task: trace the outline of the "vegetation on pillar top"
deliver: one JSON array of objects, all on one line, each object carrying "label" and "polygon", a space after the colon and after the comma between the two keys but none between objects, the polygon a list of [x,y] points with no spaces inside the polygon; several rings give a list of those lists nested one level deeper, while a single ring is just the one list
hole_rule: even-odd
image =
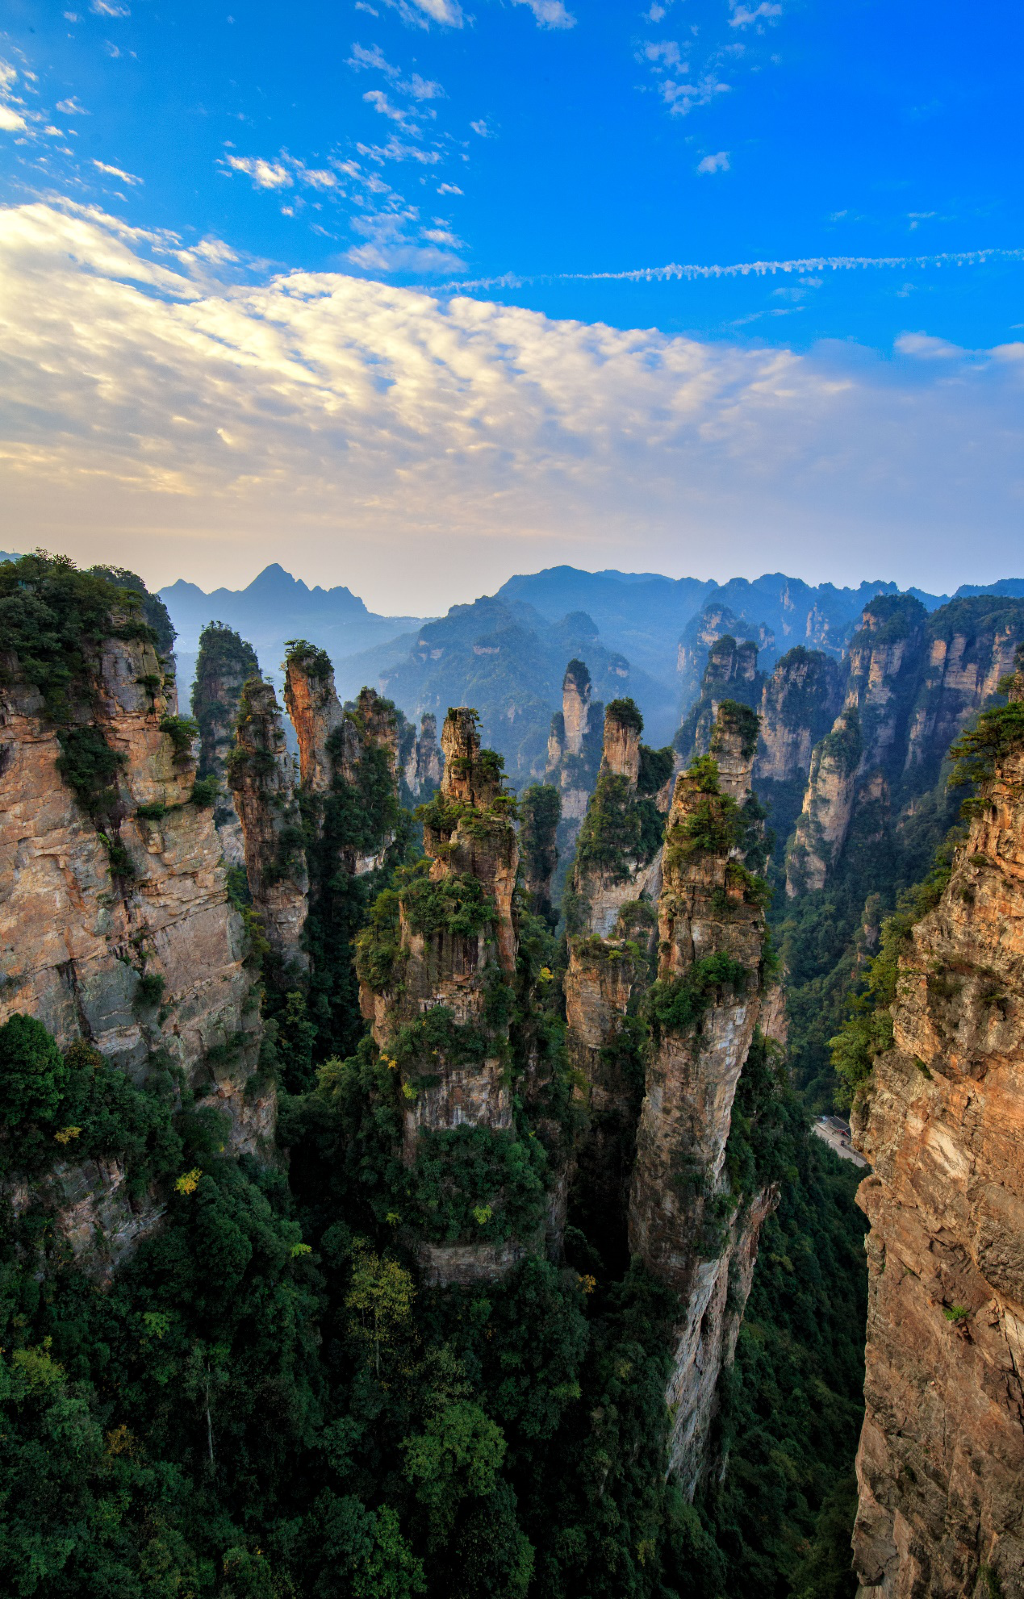
[{"label": "vegetation on pillar top", "polygon": [[200,635],[196,669],[196,682],[198,687],[207,677],[220,677],[229,672],[238,674],[243,682],[252,675],[259,675],[259,663],[252,645],[222,621],[213,620],[204,627]]},{"label": "vegetation on pillar top", "polygon": [[928,614],[922,603],[911,594],[878,595],[865,606],[861,627],[851,639],[850,649],[879,647],[893,644],[910,637],[927,621]]},{"label": "vegetation on pillar top", "polygon": [[568,662],[563,680],[563,690],[568,686],[570,682],[574,684],[580,696],[584,698],[588,696],[592,683],[591,675],[585,662],[575,657]]},{"label": "vegetation on pillar top", "polygon": [[632,698],[621,698],[609,702],[605,708],[605,722],[612,721],[639,734],[642,733],[644,724],[642,714]]},{"label": "vegetation on pillar top", "polygon": [[286,641],[285,647],[286,653],[284,668],[299,667],[312,679],[324,681],[333,675],[333,665],[326,651],[303,639]]},{"label": "vegetation on pillar top", "polygon": [[741,754],[746,759],[752,757],[756,750],[761,717],[750,707],[735,700],[724,700],[719,703],[716,720],[711,742],[711,754],[715,753],[721,746],[725,737],[733,735],[741,740]]}]

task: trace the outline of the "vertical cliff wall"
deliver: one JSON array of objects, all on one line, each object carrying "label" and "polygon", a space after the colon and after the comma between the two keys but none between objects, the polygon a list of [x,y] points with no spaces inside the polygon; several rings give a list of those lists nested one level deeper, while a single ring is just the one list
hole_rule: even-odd
[{"label": "vertical cliff wall", "polygon": [[[721,786],[716,762],[709,755],[677,778],[665,839],[663,884],[658,904],[658,977],[647,1004],[652,1031],[629,1206],[629,1244],[651,1271],[679,1293],[682,1307],[667,1398],[673,1416],[669,1464],[691,1495],[705,1465],[720,1368],[731,1356],[753,1269],[759,1225],[772,1201],[769,1194],[750,1195],[742,1205],[731,1192],[724,1167],[735,1090],[753,1040],[761,1004],[764,885],[743,866],[744,819],[736,800]],[[752,739],[720,726],[713,736],[734,767],[730,785],[747,792],[756,735]]]},{"label": "vertical cliff wall", "polygon": [[214,816],[226,858],[232,866],[243,863],[242,834],[227,776],[227,760],[233,746],[235,723],[238,715],[243,685],[250,676],[259,674],[259,664],[253,648],[234,631],[221,622],[210,622],[200,635],[195,680],[192,692],[192,713],[199,726],[200,746],[198,772],[199,778],[216,780],[219,790],[215,799]]},{"label": "vertical cliff wall", "polygon": [[551,785],[534,784],[525,789],[520,797],[520,828],[521,886],[528,899],[529,908],[553,927],[558,918],[552,906],[552,887],[559,856],[557,841],[558,828],[561,817],[559,791]]},{"label": "vertical cliff wall", "polygon": [[301,941],[306,919],[308,884],[293,759],[287,749],[281,712],[273,685],[253,676],[242,686],[234,747],[228,762],[229,779],[243,836],[246,871],[253,907],[260,917],[279,972],[279,984],[286,985],[306,972],[309,962]]},{"label": "vertical cliff wall", "polygon": [[427,801],[437,791],[441,780],[441,761],[436,732],[436,717],[431,713],[424,713],[421,718],[419,735],[410,738],[403,773],[409,796],[413,800]]},{"label": "vertical cliff wall", "polygon": [[[407,1219],[410,1239],[431,1282],[467,1281],[503,1275],[530,1248],[543,1246],[543,1187],[532,1166],[514,1127],[510,1035],[517,950],[517,918],[513,898],[518,860],[513,801],[503,791],[501,758],[481,748],[475,713],[464,708],[449,712],[442,731],[444,770],[440,792],[423,813],[425,860],[398,873],[393,890],[377,899],[369,929],[359,937],[360,999],[381,1056],[399,1075],[403,1107],[402,1149],[417,1197],[440,1184],[447,1197],[442,1224],[436,1200],[417,1198]],[[461,1166],[476,1154],[484,1161],[482,1202],[471,1204],[472,1174]],[[524,1179],[532,1199],[521,1193]]]},{"label": "vertical cliff wall", "polygon": [[547,747],[547,760],[544,782],[558,790],[561,817],[557,838],[560,859],[567,865],[572,859],[589,799],[595,785],[602,757],[603,705],[593,701],[590,671],[582,660],[574,658],[567,666],[562,687],[562,711],[553,717]]},{"label": "vertical cliff wall", "polygon": [[729,633],[713,641],[708,653],[706,666],[699,691],[673,742],[680,764],[688,763],[693,756],[708,753],[719,706],[725,699],[753,707],[759,706],[762,690],[762,677],[758,670],[758,645],[746,638],[738,640]]},{"label": "vertical cliff wall", "polygon": [[[194,725],[174,714],[173,690],[148,628],[119,590],[59,563],[31,557],[7,570],[5,650],[0,669],[0,1024],[21,1013],[40,1020],[64,1049],[81,1039],[141,1086],[155,1070],[177,1067],[198,1099],[230,1113],[232,1148],[254,1151],[273,1130],[273,1097],[248,1093],[257,1065],[259,1022],[242,923],[228,901],[222,853],[210,806],[195,801]],[[129,1201],[117,1163],[85,1171],[75,1165],[73,1140],[52,1179],[58,1218],[77,1253],[108,1261],[154,1223],[160,1213],[145,1201]]]},{"label": "vertical cliff wall", "polygon": [[829,872],[839,859],[849,831],[863,747],[859,716],[855,707],[841,712],[830,734],[814,749],[807,787],[786,858],[786,892],[788,897],[822,888]]},{"label": "vertical cliff wall", "polygon": [[858,1196],[870,1221],[866,1412],[858,1459],[860,1506],[854,1542],[859,1579],[869,1591],[900,1599],[1024,1592],[1024,1171],[1019,1154],[1024,1101],[1024,709],[1019,677],[1009,706],[981,720],[980,765],[994,771],[976,801],[968,839],[956,850],[951,877],[936,907],[913,927],[900,950],[889,1049],[877,1056],[852,1113],[856,1142],[873,1167]]}]

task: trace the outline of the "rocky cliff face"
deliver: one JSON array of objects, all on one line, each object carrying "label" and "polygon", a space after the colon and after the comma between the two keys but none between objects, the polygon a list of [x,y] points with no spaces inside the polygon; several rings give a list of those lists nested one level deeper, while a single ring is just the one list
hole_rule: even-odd
[{"label": "rocky cliff face", "polygon": [[243,685],[250,676],[260,673],[258,661],[253,648],[235,632],[220,622],[211,622],[200,635],[195,681],[192,693],[192,713],[200,728],[199,778],[214,778],[219,786],[214,815],[226,859],[234,866],[243,862],[242,834],[227,777],[227,761],[234,742],[234,728],[238,713]]},{"label": "rocky cliff face", "polygon": [[602,706],[593,702],[590,674],[584,662],[574,658],[567,667],[562,688],[563,709],[553,719],[549,736],[545,782],[559,789],[562,823],[572,824],[572,837],[565,828],[559,843],[563,852],[571,852],[593,788],[601,755],[600,734]]},{"label": "rocky cliff face", "polygon": [[431,713],[424,713],[421,718],[419,735],[410,739],[403,771],[404,779],[412,799],[426,801],[437,791],[441,781],[441,761],[436,732],[436,717]]},{"label": "rocky cliff face", "polygon": [[863,749],[859,717],[855,707],[841,712],[830,734],[814,749],[807,788],[786,859],[786,892],[788,897],[822,888],[828,874],[838,859],[848,834],[856,794],[857,776]]},{"label": "rocky cliff face", "polygon": [[935,778],[942,756],[970,719],[996,694],[1001,677],[1012,671],[1015,651],[1024,636],[1024,604],[987,595],[951,602],[928,619],[919,687],[908,730],[904,770],[916,788]]},{"label": "rocky cliff face", "polygon": [[673,742],[677,755],[677,768],[681,768],[694,756],[708,753],[720,704],[727,700],[754,707],[760,702],[762,678],[758,670],[758,645],[752,641],[725,635],[712,643],[707,656],[707,664],[698,695]]},{"label": "rocky cliff face", "polygon": [[[912,816],[921,794],[936,780],[950,743],[996,693],[1000,676],[1010,669],[1017,644],[1024,638],[1024,602],[989,596],[955,601],[928,616],[917,600],[908,595],[880,595],[868,604],[849,648],[842,709],[827,737],[813,750],[802,807],[787,855],[787,895],[820,889],[841,860],[862,788],[871,787],[874,797],[879,772],[889,787],[894,827]],[[775,806],[774,824],[785,831],[795,810],[791,791],[772,776],[805,752],[817,716],[828,706],[832,662],[818,673],[818,696],[809,696],[808,655],[793,683],[788,708],[781,661],[762,701],[762,743],[754,776],[764,775],[764,794]]]},{"label": "rocky cliff face", "polygon": [[[725,650],[714,670],[720,674],[726,655],[735,655],[737,640],[753,649],[754,667],[759,649],[774,653],[776,636],[768,625],[747,622],[722,603],[713,601],[688,626],[678,647],[677,668],[683,708],[688,707],[698,698],[705,675],[720,644],[725,644]],[[735,690],[737,678],[742,681],[749,666],[749,654],[744,652],[741,670],[734,671],[723,697],[745,698]]]},{"label": "rocky cliff face", "polygon": [[[653,1030],[629,1205],[629,1245],[652,1272],[680,1293],[682,1311],[667,1398],[673,1415],[669,1464],[691,1495],[705,1465],[719,1371],[731,1355],[751,1276],[759,1227],[773,1199],[768,1193],[751,1196],[740,1206],[730,1193],[723,1166],[736,1088],[752,1043],[760,1009],[764,898],[738,858],[742,826],[736,802],[721,789],[712,760],[677,778],[666,834],[662,888],[658,904],[658,979],[647,1001]],[[734,773],[733,786],[747,790],[754,745],[749,743],[745,774]],[[734,737],[723,728],[723,743]]]},{"label": "rocky cliff face", "polygon": [[968,1594],[1012,1594],[1024,1591],[1024,1187],[1019,1149],[1024,1110],[1024,720],[1020,722],[956,857],[950,882],[936,908],[914,927],[900,961],[891,1050],[880,1056],[853,1113],[856,1142],[873,1167],[858,1196],[870,1220],[866,1412],[858,1460],[860,1507],[854,1541],[857,1569],[866,1591],[906,1599]]},{"label": "rocky cliff face", "polygon": [[246,872],[254,909],[261,918],[273,954],[283,973],[303,974],[309,966],[301,940],[306,918],[308,884],[293,759],[287,749],[281,713],[272,684],[253,676],[242,688],[234,748],[229,763],[229,778],[243,835]]},{"label": "rocky cliff face", "polygon": [[[510,996],[516,967],[517,924],[513,898],[519,856],[510,800],[503,792],[500,758],[481,748],[475,713],[464,708],[449,712],[442,733],[444,770],[441,788],[424,821],[425,863],[409,870],[383,906],[378,902],[376,925],[360,941],[361,1004],[382,1057],[399,1072],[403,1098],[403,1158],[411,1168],[436,1158],[435,1150],[449,1151],[443,1136],[459,1130],[484,1130],[498,1138],[493,1148],[501,1154],[514,1142],[509,1039]],[[512,1232],[493,1242],[474,1242],[455,1221],[449,1241],[411,1231],[424,1270],[430,1282],[467,1281],[503,1275],[536,1242]],[[477,1226],[478,1231],[492,1220],[493,1205]]]},{"label": "rocky cliff face", "polygon": [[764,683],[759,708],[761,719],[759,744],[753,770],[753,781],[761,793],[765,783],[791,783],[795,778],[806,782],[810,769],[812,749],[830,730],[842,704],[842,671],[837,661],[821,652],[799,646],[782,657]]},{"label": "rocky cliff face", "polygon": [[[565,907],[570,933],[611,936],[623,905],[644,896],[656,898],[660,881],[660,849],[663,821],[658,807],[672,770],[671,751],[651,752],[641,745],[642,719],[632,700],[612,701],[605,711],[602,760],[597,785],[589,803],[572,870]],[[641,784],[641,769],[647,764]]]},{"label": "rocky cliff face", "polygon": [[[188,730],[174,715],[173,687],[147,640],[111,635],[92,651],[78,639],[86,659],[73,718],[56,721],[43,692],[26,679],[17,655],[5,655],[0,693],[0,1024],[19,1013],[39,1019],[63,1048],[83,1039],[141,1085],[155,1062],[179,1067],[200,1101],[230,1113],[232,1148],[255,1152],[274,1131],[274,1097],[250,1094],[261,1034],[244,927],[228,900],[223,859],[212,810],[191,800],[196,774]],[[128,1197],[117,1161],[81,1166],[65,1159],[47,1179],[59,1229],[87,1264],[104,1269],[156,1223],[160,1208]],[[92,811],[87,803],[82,754],[102,760],[104,748],[115,757],[108,790],[93,788]],[[125,620],[113,613],[112,628]]]}]

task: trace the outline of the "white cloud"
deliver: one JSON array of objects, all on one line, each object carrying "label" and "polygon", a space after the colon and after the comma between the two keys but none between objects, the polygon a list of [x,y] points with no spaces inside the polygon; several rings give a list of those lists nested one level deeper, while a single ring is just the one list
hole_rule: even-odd
[{"label": "white cloud", "polygon": [[389,63],[377,45],[368,50],[356,43],[352,48],[352,54],[347,63],[356,70],[369,69],[381,71],[399,92],[408,94],[419,101],[445,97],[445,91],[440,84],[432,80],[425,80],[415,71],[407,79],[400,69]]},{"label": "white cloud", "polygon": [[254,158],[229,155],[223,159],[225,164],[234,170],[248,175],[252,179],[254,188],[273,190],[292,186],[294,182],[293,174],[279,162],[269,161],[263,158]]},{"label": "white cloud", "polygon": [[400,126],[403,130],[416,137],[420,136],[420,130],[410,119],[407,112],[403,108],[395,106],[389,101],[385,92],[380,90],[370,90],[363,94],[363,101],[372,104],[377,111]]},{"label": "white cloud", "polygon": [[[512,571],[565,562],[722,576],[780,568],[848,583],[870,572],[953,587],[981,568],[998,577],[1019,545],[1019,506],[1024,489],[1023,350],[961,353],[922,334],[905,334],[898,363],[839,345],[809,355],[547,318],[530,310],[462,297],[449,300],[337,273],[286,272],[252,283],[195,281],[174,237],[135,229],[98,211],[36,204],[0,210],[0,274],[6,291],[0,386],[0,492],[9,542],[68,550],[81,559],[144,563],[144,575],[242,583],[286,547],[289,564],[311,580],[347,581],[380,610],[426,612],[495,584]],[[365,241],[392,264],[421,247],[415,215],[403,212]],[[208,242],[210,267],[227,247]]]},{"label": "white cloud", "polygon": [[144,180],[117,167],[92,158],[92,165],[102,172],[115,177],[126,184],[134,186],[143,184]]},{"label": "white cloud", "polygon": [[576,17],[567,11],[561,0],[513,0],[518,4],[528,4],[534,15],[539,27],[552,29],[564,29],[576,26]]},{"label": "white cloud", "polygon": [[769,0],[763,0],[752,10],[742,4],[734,4],[733,14],[730,20],[730,26],[734,28],[745,28],[762,19],[770,19],[782,15],[782,5],[767,2]]},{"label": "white cloud", "polygon": [[75,97],[70,97],[57,103],[56,109],[60,112],[66,115],[90,115],[87,109],[81,105]]},{"label": "white cloud", "polygon": [[15,85],[18,76],[17,69],[8,62],[0,58],[0,94],[5,95],[9,94]]},{"label": "white cloud", "polygon": [[463,15],[458,0],[413,0],[414,4],[424,13],[434,21],[446,26],[461,27],[463,23]]},{"label": "white cloud", "polygon": [[415,146],[404,144],[393,135],[385,145],[381,146],[358,143],[356,147],[359,153],[382,165],[388,161],[400,161],[411,160],[424,165],[435,165],[443,159],[439,151],[427,151]]},{"label": "white cloud", "polygon": [[662,97],[674,115],[687,115],[694,107],[708,105],[717,94],[729,92],[730,86],[719,82],[713,74],[707,74],[696,82],[677,82],[669,79],[661,83],[659,87]]},{"label": "white cloud", "polygon": [[459,195],[463,195],[464,191],[456,185],[445,182],[437,188],[437,193],[440,195],[450,194]]},{"label": "white cloud", "polygon": [[129,7],[117,3],[113,0],[91,0],[90,10],[96,14],[114,18],[124,18],[131,15]]},{"label": "white cloud", "polygon": [[0,103],[0,131],[15,132],[26,130],[28,126],[24,117],[10,106]]},{"label": "white cloud", "polygon": [[705,156],[697,165],[696,170],[698,174],[707,175],[730,170],[729,152],[721,151]]},{"label": "white cloud", "polygon": [[895,340],[895,349],[902,354],[925,360],[938,360],[961,359],[970,352],[943,339],[921,333],[904,333]]},{"label": "white cloud", "polygon": [[477,135],[483,138],[491,137],[491,131],[485,119],[480,119],[471,122],[470,127]]},{"label": "white cloud", "polygon": [[656,68],[667,68],[680,66],[681,60],[681,54],[678,42],[670,40],[653,42],[646,42],[638,58],[653,63]]}]

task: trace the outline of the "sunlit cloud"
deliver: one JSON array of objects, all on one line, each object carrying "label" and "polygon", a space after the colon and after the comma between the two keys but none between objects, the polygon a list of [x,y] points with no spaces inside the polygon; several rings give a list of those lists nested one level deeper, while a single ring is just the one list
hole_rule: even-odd
[{"label": "sunlit cloud", "polygon": [[[191,247],[166,232],[139,230],[96,210],[39,203],[0,210],[0,269],[6,292],[0,364],[0,490],[9,548],[42,544],[141,566],[164,581],[182,572],[236,583],[287,548],[290,565],[348,580],[381,608],[423,612],[486,588],[488,579],[566,559],[588,567],[631,565],[724,576],[773,564],[843,581],[870,570],[913,582],[909,558],[895,571],[899,549],[916,540],[931,563],[961,561],[966,529],[982,526],[1012,542],[1024,493],[1024,347],[964,352],[921,334],[905,334],[891,362],[845,345],[798,353],[554,319],[519,307],[460,296],[448,299],[336,272],[249,273],[218,240]],[[364,235],[364,255],[451,249],[408,208]]]}]

